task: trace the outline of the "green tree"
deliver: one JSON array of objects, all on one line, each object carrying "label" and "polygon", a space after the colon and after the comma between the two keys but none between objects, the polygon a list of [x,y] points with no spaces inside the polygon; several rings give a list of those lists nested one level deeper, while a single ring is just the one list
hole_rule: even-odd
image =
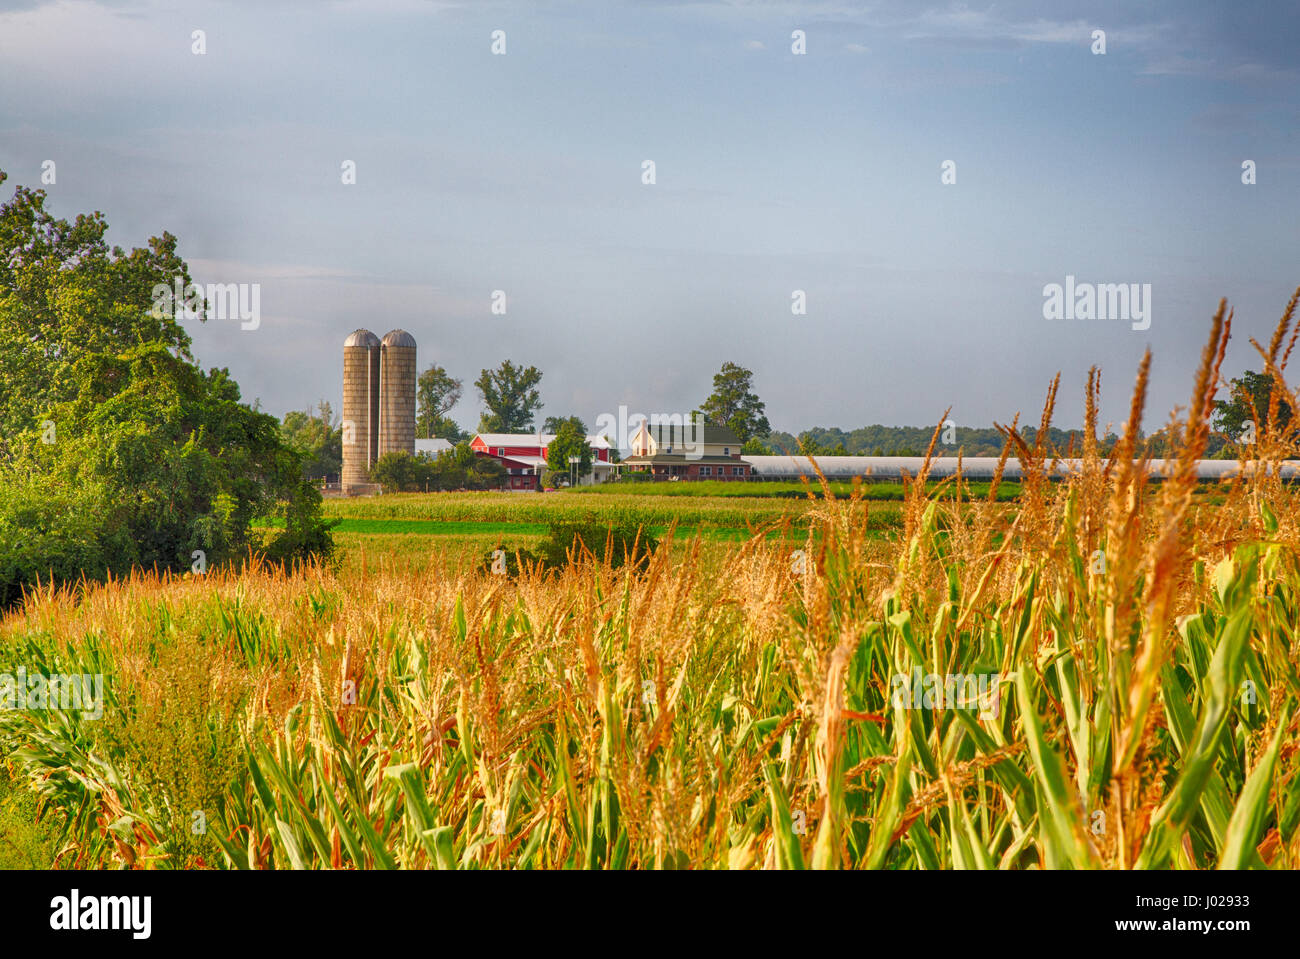
[{"label": "green tree", "polygon": [[758,438],[750,437],[743,445],[741,449],[741,455],[765,456],[774,455],[772,450],[766,446]]},{"label": "green tree", "polygon": [[484,369],[475,384],[485,407],[479,426],[479,432],[508,433],[532,432],[535,415],[542,406],[538,386],[543,375],[535,366],[519,367],[508,360],[495,370]]},{"label": "green tree", "polygon": [[371,481],[383,485],[385,492],[413,492],[447,490],[479,490],[500,488],[506,474],[505,468],[494,459],[477,455],[468,442],[462,442],[450,450],[433,457],[427,454],[412,455],[403,451],[390,452],[381,457],[371,469]]},{"label": "green tree", "polygon": [[463,392],[463,380],[451,377],[443,367],[435,363],[419,375],[417,386],[418,411],[416,421],[416,436],[422,438],[444,438],[456,442],[464,437],[458,425],[446,415],[461,399]]},{"label": "green tree", "polygon": [[441,472],[438,489],[500,489],[506,474],[506,468],[493,458],[476,454],[468,442],[462,442],[451,450],[440,455],[437,461]]},{"label": "green tree", "polygon": [[[1215,402],[1214,423],[1216,429],[1236,442],[1248,435],[1248,424],[1254,424],[1256,436],[1263,433],[1268,421],[1271,394],[1276,384],[1270,375],[1247,370],[1241,377],[1231,379],[1229,386],[1229,399]],[[1285,398],[1285,393],[1280,391],[1275,428],[1286,429],[1292,418],[1292,410]]]},{"label": "green tree", "polygon": [[303,455],[303,474],[306,479],[318,482],[329,477],[338,477],[342,469],[342,433],[341,424],[336,422],[330,404],[322,399],[314,410],[289,411],[281,422],[281,433],[286,443]]},{"label": "green tree", "polygon": [[542,432],[549,434],[558,434],[565,423],[570,423],[574,425],[581,434],[585,435],[587,431],[586,425],[582,419],[575,415],[567,417],[549,417],[543,422]]},{"label": "green tree", "polygon": [[845,456],[849,455],[842,440],[834,446],[819,442],[815,435],[810,432],[804,432],[798,438],[798,451],[799,455],[826,456]]},{"label": "green tree", "polygon": [[547,449],[547,466],[552,471],[572,478],[574,467],[570,463],[570,459],[576,457],[579,461],[576,465],[576,472],[579,479],[590,472],[594,453],[586,437],[585,430],[580,428],[580,420],[577,424],[571,419],[561,423],[559,429]]},{"label": "green tree", "polygon": [[372,466],[370,472],[370,481],[383,487],[384,492],[410,492],[418,490],[419,475],[415,456],[404,450],[385,452]]},{"label": "green tree", "polygon": [[[247,406],[226,369],[200,370],[192,360],[188,333],[153,294],[190,278],[170,233],[129,254],[104,242],[108,226],[100,214],[61,221],[44,210],[45,192],[20,188],[0,210],[0,438],[0,500],[0,602],[8,602],[39,578],[63,581],[144,567],[179,571],[235,559],[252,549],[277,562],[330,552],[329,524],[321,518],[319,493],[302,478],[302,454],[283,440],[277,419]],[[284,529],[268,538],[252,527],[254,518],[274,515],[284,519]],[[34,503],[32,493],[43,488],[57,512]]]},{"label": "green tree", "polygon": [[707,419],[714,424],[729,427],[744,442],[755,436],[765,436],[772,431],[765,415],[765,406],[752,389],[752,372],[727,361],[713,379],[713,392],[700,408]]},{"label": "green tree", "polygon": [[445,415],[437,420],[431,430],[432,438],[439,438],[448,440],[454,445],[464,441],[472,440],[472,435],[463,429],[453,420]]}]

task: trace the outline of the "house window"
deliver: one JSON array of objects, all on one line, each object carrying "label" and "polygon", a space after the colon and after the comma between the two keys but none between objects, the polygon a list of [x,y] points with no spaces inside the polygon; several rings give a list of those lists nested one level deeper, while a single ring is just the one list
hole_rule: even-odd
[{"label": "house window", "polygon": [[738,476],[744,476],[744,467],[733,467],[733,475]]},{"label": "house window", "polygon": [[724,455],[728,456],[730,455],[729,448],[730,447],[724,447]]},{"label": "house window", "polygon": [[712,466],[702,466],[700,471],[702,476],[712,476]]},{"label": "house window", "polygon": [[505,453],[505,449],[501,447],[497,447],[497,455],[504,458]]}]

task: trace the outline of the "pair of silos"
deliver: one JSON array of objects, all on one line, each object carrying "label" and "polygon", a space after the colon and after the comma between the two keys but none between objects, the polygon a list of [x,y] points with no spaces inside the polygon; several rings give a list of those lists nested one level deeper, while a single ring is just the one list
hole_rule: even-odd
[{"label": "pair of silos", "polygon": [[342,485],[345,490],[368,483],[370,469],[385,453],[398,451],[414,454],[417,379],[416,342],[410,334],[400,329],[389,332],[381,340],[368,330],[357,329],[344,342],[343,397],[343,458]]}]

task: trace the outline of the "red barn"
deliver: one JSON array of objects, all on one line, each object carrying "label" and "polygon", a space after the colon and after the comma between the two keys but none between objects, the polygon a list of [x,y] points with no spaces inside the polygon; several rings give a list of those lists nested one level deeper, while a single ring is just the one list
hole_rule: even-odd
[{"label": "red barn", "polygon": [[[472,441],[471,447],[477,455],[493,457],[508,470],[504,488],[514,490],[536,490],[540,488],[541,473],[547,469],[546,451],[555,434],[538,433],[534,434],[477,434]],[[604,481],[612,474],[613,466],[610,456],[611,444],[602,436],[586,436],[587,440],[593,451],[593,472],[589,478],[580,478],[578,482]]]}]

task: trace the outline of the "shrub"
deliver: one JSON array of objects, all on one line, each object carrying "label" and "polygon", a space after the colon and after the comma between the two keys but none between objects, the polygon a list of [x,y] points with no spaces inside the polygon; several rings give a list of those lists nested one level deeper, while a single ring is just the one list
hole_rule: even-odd
[{"label": "shrub", "polygon": [[565,520],[552,522],[548,539],[543,541],[541,548],[543,562],[549,568],[559,568],[568,564],[570,552],[579,560],[587,553],[615,568],[628,564],[643,565],[659,544],[645,527],[629,519],[620,517],[610,520]]},{"label": "shrub", "polygon": [[109,567],[100,497],[91,489],[76,490],[62,485],[51,485],[46,478],[33,474],[12,473],[0,480],[0,610],[19,601],[24,591],[42,583],[76,581],[81,574],[93,579],[102,577]]},{"label": "shrub", "polygon": [[521,563],[540,563],[543,569],[562,569],[569,565],[571,553],[574,561],[594,557],[596,561],[618,568],[628,564],[643,566],[660,544],[644,525],[623,515],[605,519],[593,518],[556,520],[549,523],[549,534],[535,552],[526,549],[501,546],[487,551],[482,557],[482,567],[490,572],[499,561],[498,550],[505,550],[505,572],[511,577],[518,575]]}]

